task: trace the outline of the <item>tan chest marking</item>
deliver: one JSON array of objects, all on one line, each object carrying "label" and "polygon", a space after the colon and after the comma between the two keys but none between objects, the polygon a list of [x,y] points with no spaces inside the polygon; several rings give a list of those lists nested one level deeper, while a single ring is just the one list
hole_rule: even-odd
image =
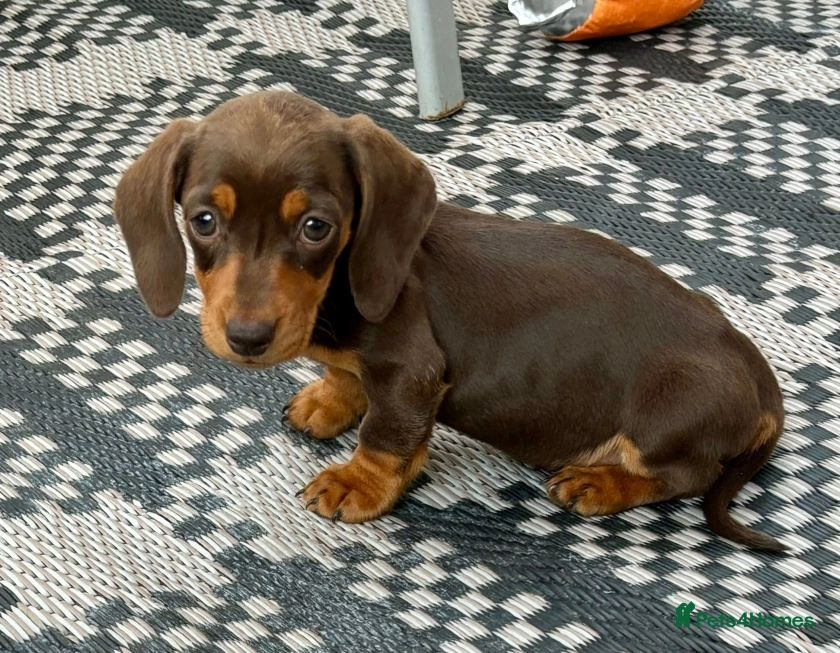
[{"label": "tan chest marking", "polygon": [[350,373],[361,378],[361,364],[358,354],[350,350],[335,350],[317,345],[310,345],[303,351],[303,356],[330,367],[334,367]]}]

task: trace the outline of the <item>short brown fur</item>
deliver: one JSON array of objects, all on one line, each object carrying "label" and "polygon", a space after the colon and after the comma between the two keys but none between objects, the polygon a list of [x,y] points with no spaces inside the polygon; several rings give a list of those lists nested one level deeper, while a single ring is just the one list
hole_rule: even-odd
[{"label": "short brown fur", "polygon": [[[711,299],[691,292],[619,243],[573,227],[504,219],[438,201],[432,173],[400,141],[363,115],[342,118],[296,94],[272,91],[231,99],[200,122],[176,120],[125,173],[118,186],[113,210],[128,246],[140,292],[153,314],[164,318],[176,309],[184,290],[185,249],[175,220],[174,203],[181,204],[204,301],[200,323],[206,344],[219,356],[244,367],[266,367],[304,354],[326,365],[325,377],[301,390],[289,406],[289,422],[317,438],[330,438],[360,421],[358,449],[349,463],[324,470],[305,490],[307,505],[321,515],[354,522],[387,513],[422,465],[435,420],[493,445],[527,463],[550,471],[549,498],[582,514],[607,514],[639,505],[681,497],[704,496],[703,509],[711,530],[748,546],[768,550],[784,549],[779,541],[735,522],[726,508],[772,454],[784,426],[783,398],[772,370],[754,344],[732,326]],[[206,221],[206,213],[217,211],[235,220]]]}]

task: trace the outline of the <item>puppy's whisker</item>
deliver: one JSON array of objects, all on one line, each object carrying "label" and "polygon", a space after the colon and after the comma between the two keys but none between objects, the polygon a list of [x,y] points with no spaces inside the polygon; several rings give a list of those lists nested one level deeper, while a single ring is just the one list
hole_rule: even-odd
[{"label": "puppy's whisker", "polygon": [[[334,329],[327,319],[321,316],[317,316],[315,328],[318,330],[322,331],[331,337],[333,341],[338,341],[338,339]],[[321,326],[321,321],[325,326]]]}]

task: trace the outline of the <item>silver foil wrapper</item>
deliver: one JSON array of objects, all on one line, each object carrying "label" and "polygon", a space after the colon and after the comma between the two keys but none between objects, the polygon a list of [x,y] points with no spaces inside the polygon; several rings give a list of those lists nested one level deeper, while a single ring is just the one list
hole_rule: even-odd
[{"label": "silver foil wrapper", "polygon": [[558,37],[563,36],[573,31],[585,22],[593,10],[596,0],[508,0],[509,11],[515,16],[522,27],[538,29],[548,35]]}]

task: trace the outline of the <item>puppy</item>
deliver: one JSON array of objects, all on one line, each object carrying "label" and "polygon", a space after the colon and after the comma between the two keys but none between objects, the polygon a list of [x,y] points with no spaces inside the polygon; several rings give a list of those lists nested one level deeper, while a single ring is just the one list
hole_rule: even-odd
[{"label": "puppy", "polygon": [[770,457],[784,424],[782,397],[772,371],[755,346],[729,324],[711,300],[689,291],[620,244],[573,227],[512,221],[437,202],[435,183],[426,166],[391,135],[360,114],[344,120],[312,101],[291,93],[269,91],[228,101],[200,122],[176,119],[126,172],[117,187],[114,212],[128,246],[140,292],[153,315],[166,318],[179,306],[185,283],[186,252],[174,215],[175,202],[182,207],[188,239],[195,255],[195,275],[204,297],[200,328],[210,351],[244,368],[263,368],[303,355],[326,365],[325,377],[299,391],[287,408],[290,425],[317,439],[333,438],[361,420],[358,447],[348,463],[325,468],[302,492],[306,508],[332,520],[363,522],[387,513],[422,468],[435,419],[499,448],[520,460],[553,473],[546,486],[549,500],[582,515],[605,515],[667,499],[705,495],[703,509],[712,531],[755,549],[782,550],[782,543],[733,521],[726,510],[732,498]]}]

